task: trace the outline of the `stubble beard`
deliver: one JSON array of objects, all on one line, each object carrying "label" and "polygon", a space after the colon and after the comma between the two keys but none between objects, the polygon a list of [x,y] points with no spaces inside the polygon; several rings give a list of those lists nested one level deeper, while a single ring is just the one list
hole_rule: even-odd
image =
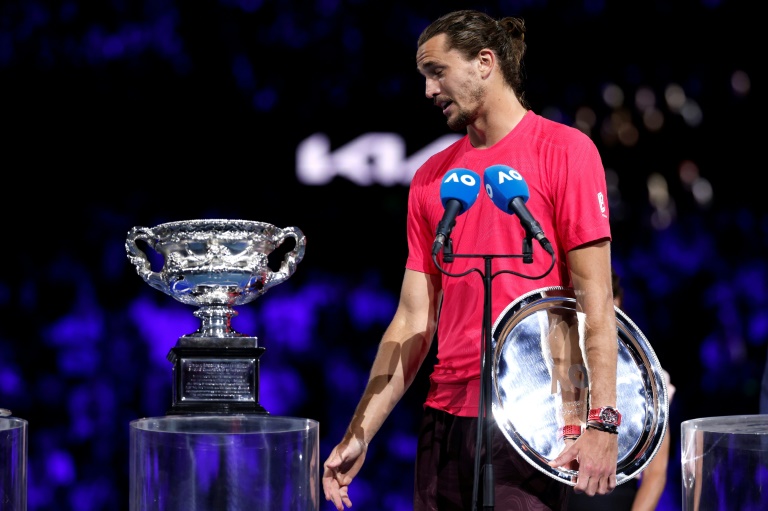
[{"label": "stubble beard", "polygon": [[467,127],[477,119],[480,106],[486,94],[486,89],[481,85],[468,85],[468,91],[465,96],[470,99],[471,108],[458,107],[455,117],[447,119],[447,124],[450,129],[454,131],[465,131]]},{"label": "stubble beard", "polygon": [[447,120],[447,124],[450,129],[457,132],[466,130],[467,126],[471,123],[472,118],[471,113],[462,109],[457,112],[456,116]]}]

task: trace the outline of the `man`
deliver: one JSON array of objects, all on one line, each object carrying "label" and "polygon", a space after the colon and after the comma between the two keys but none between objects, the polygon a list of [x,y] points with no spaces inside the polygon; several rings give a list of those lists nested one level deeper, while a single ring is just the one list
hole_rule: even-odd
[{"label": "man", "polygon": [[[473,502],[475,457],[485,455],[474,451],[479,408],[484,291],[482,279],[470,270],[484,263],[469,257],[441,263],[453,276],[469,271],[465,277],[448,276],[437,267],[431,255],[437,225],[444,213],[440,197],[441,180],[453,168],[467,168],[481,175],[490,165],[507,165],[520,172],[530,189],[529,209],[552,244],[556,260],[555,270],[547,273],[553,259],[543,250],[536,250],[531,264],[514,257],[493,259],[494,271],[508,270],[542,279],[504,275],[494,279],[492,313],[496,318],[510,302],[527,292],[547,286],[573,287],[577,297],[577,308],[586,315],[585,342],[590,385],[590,406],[594,409],[616,406],[617,339],[611,289],[610,234],[604,169],[592,140],[578,130],[544,119],[530,110],[522,95],[521,64],[525,49],[523,19],[509,17],[497,21],[481,12],[466,10],[446,14],[426,28],[418,39],[417,68],[426,80],[426,95],[443,113],[451,130],[466,131],[466,136],[429,159],[415,174],[409,191],[407,233],[409,251],[397,310],[381,341],[364,393],[342,441],[334,448],[324,464],[323,485],[325,496],[340,511],[353,505],[348,488],[363,465],[369,443],[413,381],[437,332],[437,362],[432,371],[420,430],[416,466],[414,510],[467,511],[483,503]],[[519,455],[494,424],[493,455],[495,508],[499,510],[566,510],[568,485],[539,471]],[[451,236],[453,254],[519,254],[526,234],[517,219],[499,208],[482,191],[473,206],[457,217]],[[610,426],[595,421],[551,463],[552,467],[570,466],[578,460],[579,476],[574,490],[592,495],[610,493],[616,485],[617,436]]]}]

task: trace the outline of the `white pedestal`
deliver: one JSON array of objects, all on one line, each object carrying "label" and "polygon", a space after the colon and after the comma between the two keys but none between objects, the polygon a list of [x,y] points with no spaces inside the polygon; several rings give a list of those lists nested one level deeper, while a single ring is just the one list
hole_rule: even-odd
[{"label": "white pedestal", "polygon": [[768,510],[768,415],[741,415],[703,418],[685,421],[681,424],[683,511],[714,511],[729,510],[749,511]]},{"label": "white pedestal", "polygon": [[26,420],[12,417],[0,417],[0,511],[27,511],[27,451],[28,447],[27,434],[28,425]]},{"label": "white pedestal", "polygon": [[245,414],[226,416],[183,415],[140,419],[130,422],[130,511],[318,511],[320,494],[319,423],[309,419]]}]

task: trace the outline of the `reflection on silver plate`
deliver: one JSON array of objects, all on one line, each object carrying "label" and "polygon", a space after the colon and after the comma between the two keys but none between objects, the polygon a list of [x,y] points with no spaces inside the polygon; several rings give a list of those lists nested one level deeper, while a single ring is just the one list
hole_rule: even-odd
[{"label": "reflection on silver plate", "polygon": [[[563,440],[558,438],[558,429],[567,423],[585,426],[589,399],[587,375],[584,353],[584,314],[577,311],[573,289],[550,287],[533,291],[515,300],[500,314],[493,327],[492,340],[492,374],[494,418],[507,439],[526,460],[540,471],[571,486],[575,485],[578,472],[564,467],[553,468],[546,464],[565,448]],[[665,378],[655,353],[642,333],[623,311],[616,307],[618,353],[617,376],[617,407],[623,415],[618,437],[617,485],[630,480],[644,469],[657,452],[667,428],[668,398]]]}]

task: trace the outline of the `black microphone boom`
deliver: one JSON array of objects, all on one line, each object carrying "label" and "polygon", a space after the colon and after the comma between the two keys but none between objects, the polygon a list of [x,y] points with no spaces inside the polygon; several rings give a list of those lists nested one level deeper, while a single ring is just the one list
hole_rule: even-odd
[{"label": "black microphone boom", "polygon": [[540,224],[535,220],[525,204],[525,200],[521,197],[514,197],[509,203],[508,208],[512,210],[519,219],[528,236],[536,239],[541,245],[550,255],[554,255],[554,251],[549,240],[545,236]]},{"label": "black microphone boom", "polygon": [[456,222],[456,217],[462,213],[462,202],[456,199],[450,199],[446,201],[444,214],[437,226],[436,231],[436,237],[433,245],[432,254],[436,256],[449,236]]}]

